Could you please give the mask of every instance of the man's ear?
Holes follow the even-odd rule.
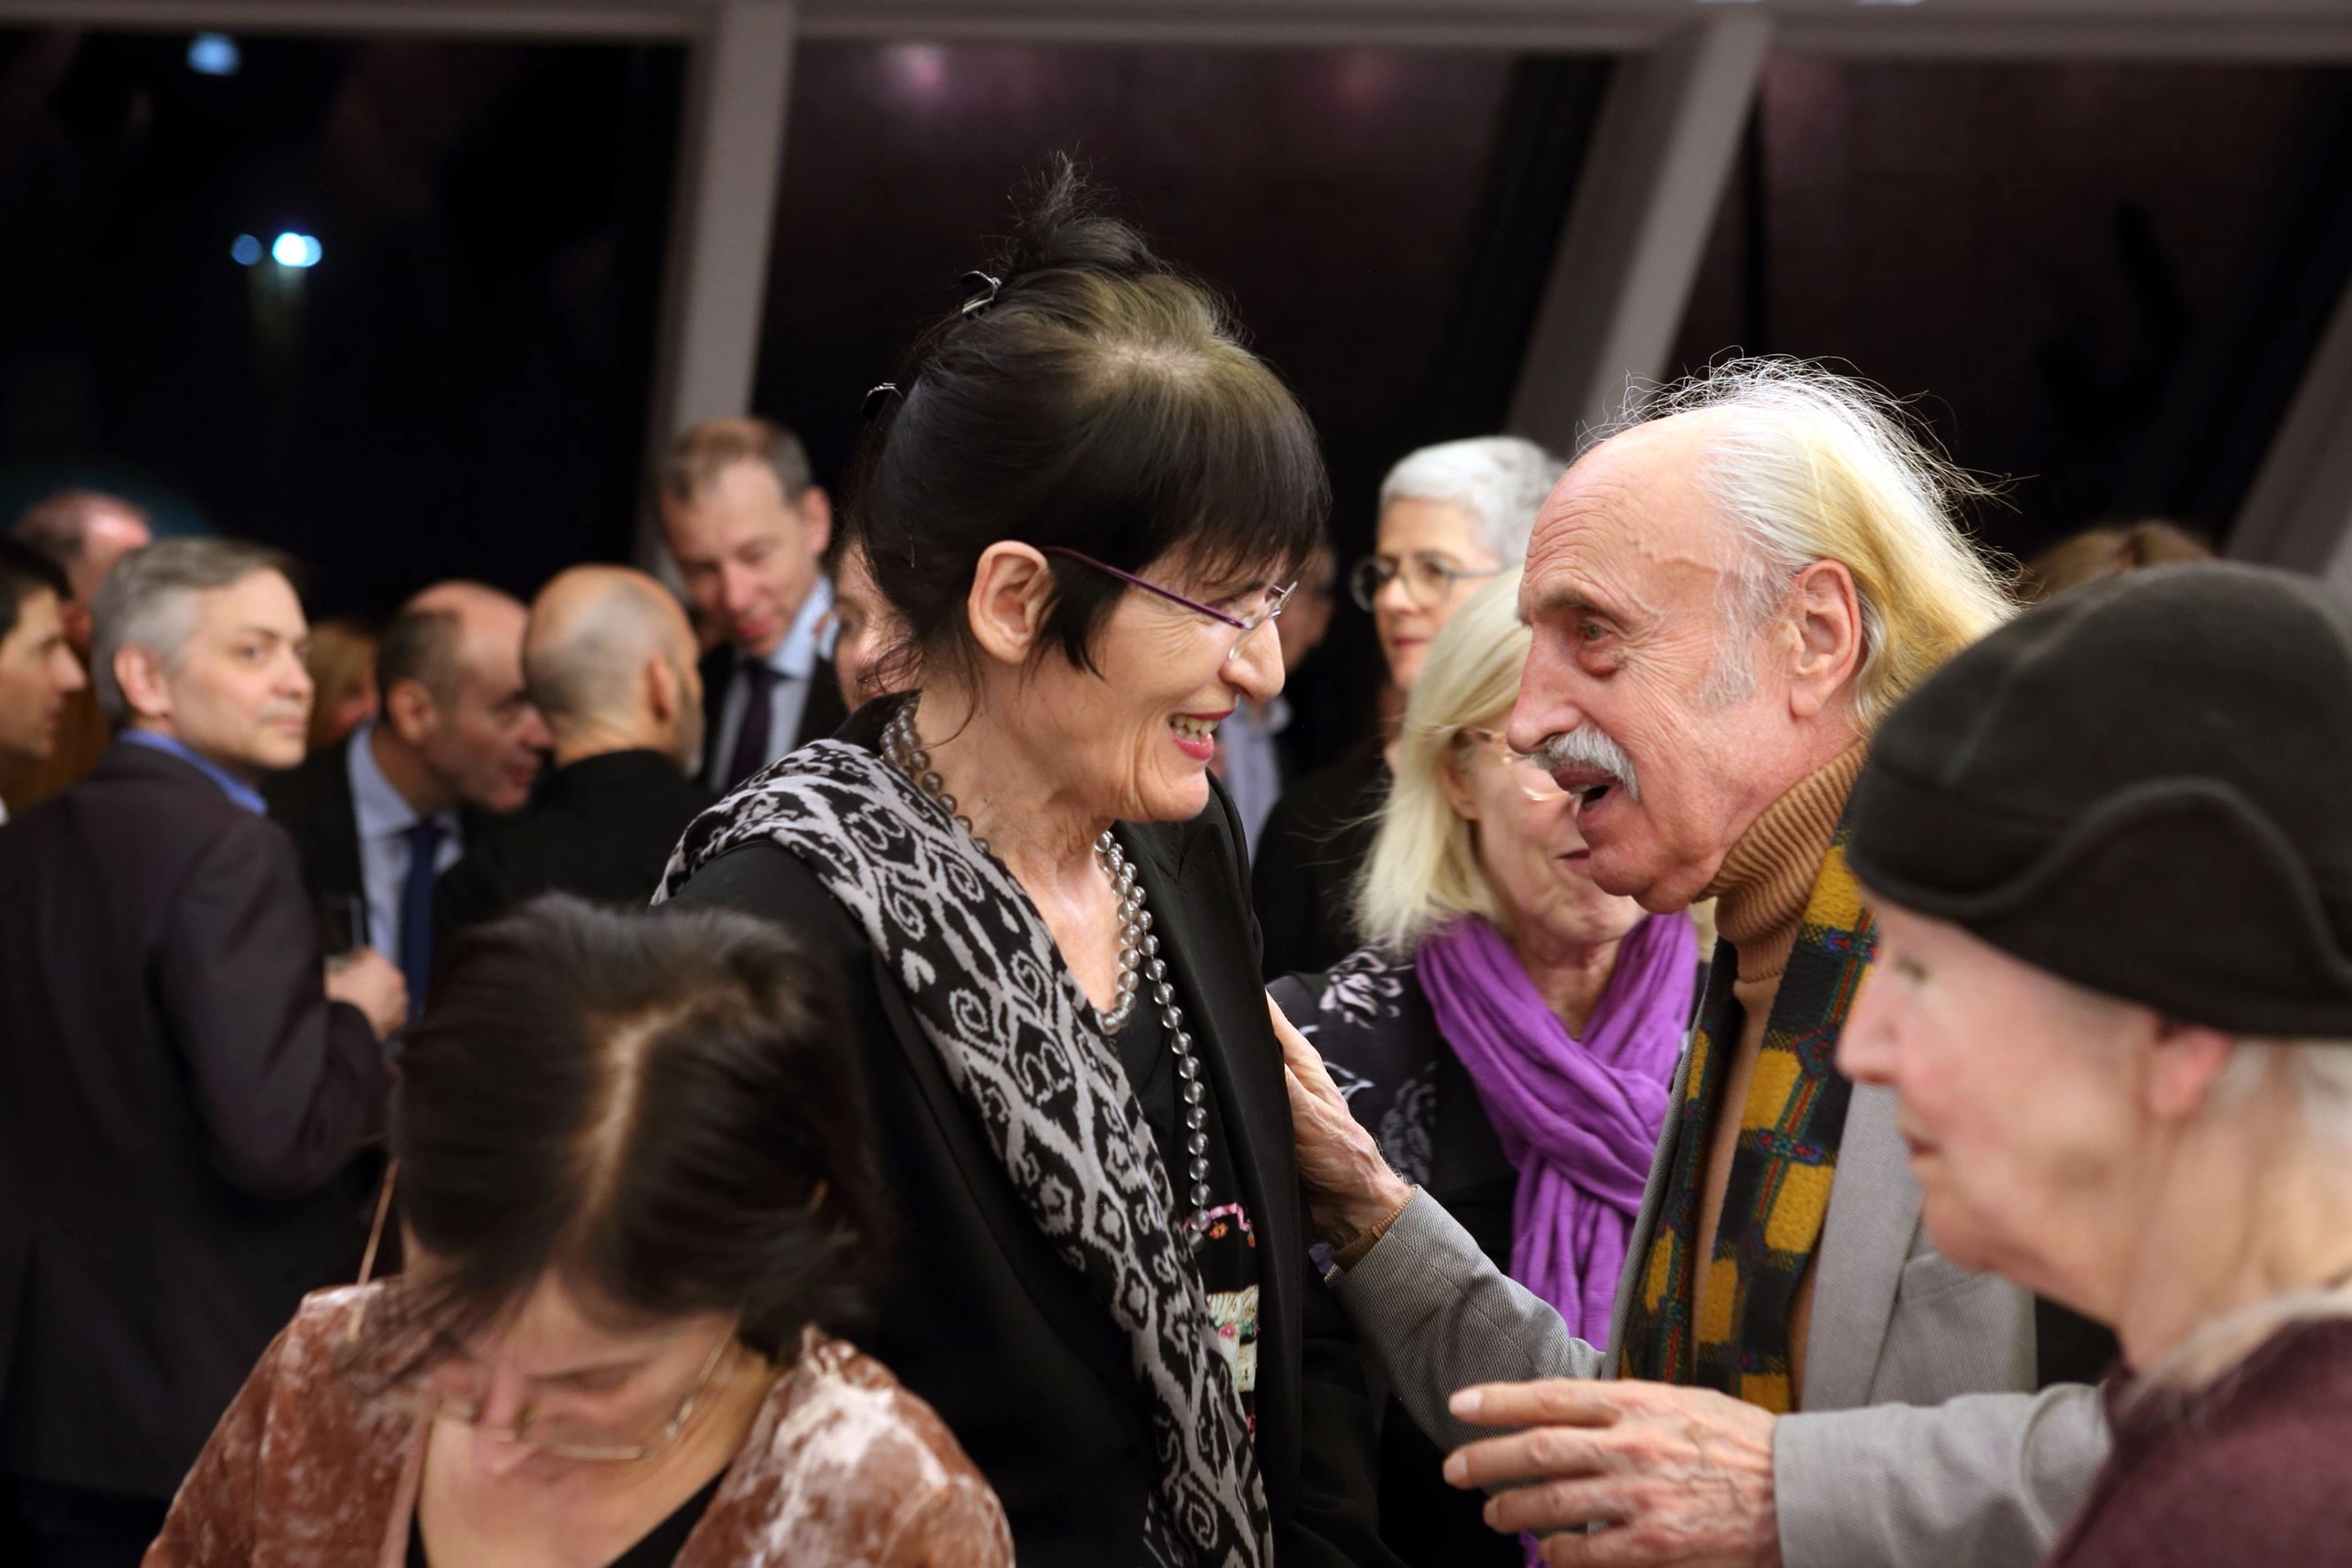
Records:
[[[173,703],[162,659],[147,648],[128,645],[119,647],[113,655],[113,674],[133,715],[141,719],[169,721],[173,717]]]
[[[966,602],[973,638],[983,655],[1009,666],[1024,666],[1034,654],[1052,598],[1054,577],[1045,557],[1034,548],[1011,541],[991,544],[978,561]]]
[[[642,677],[646,696],[653,715],[659,723],[668,725],[675,722],[682,705],[679,678],[667,658],[656,654],[646,659]]]
[[[412,746],[420,746],[437,721],[437,704],[423,683],[412,679],[396,679],[380,694],[381,723],[388,726],[398,739]]]
[[[804,542],[812,557],[821,558],[832,539],[833,515],[828,496],[821,488],[812,486],[803,494],[796,509],[801,519]]]
[[[2249,1048],[2233,1036],[2210,1027],[2158,1018],[2144,1089],[2148,1114],[2163,1123],[2178,1123],[2189,1120],[2209,1106],[2212,1085],[2240,1048]]]
[[[1795,637],[1790,651],[1790,701],[1792,713],[1800,719],[1810,719],[1848,692],[1858,674],[1864,653],[1863,628],[1857,593],[1850,570],[1841,563],[1823,560],[1808,563],[1792,580],[1786,602]]]

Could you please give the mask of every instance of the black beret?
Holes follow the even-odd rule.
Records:
[[[1849,861],[1866,889],[1900,907],[1955,923],[2030,963],[2082,985],[2190,1022],[2248,1035],[2352,1040],[2352,605],[2315,581],[2269,569],[2221,563],[2156,567],[2074,590],[2031,610],[1951,660],[1885,720],[1851,802]]]

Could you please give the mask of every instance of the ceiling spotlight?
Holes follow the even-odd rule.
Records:
[[[257,265],[264,255],[262,243],[254,236],[247,234],[236,237],[231,247],[232,258],[238,265],[248,268]]]
[[[322,248],[319,240],[311,236],[291,232],[279,234],[271,247],[270,255],[279,266],[290,268],[306,268],[315,266],[322,257]]]
[[[199,74],[216,77],[231,76],[236,73],[241,64],[240,49],[233,37],[221,33],[199,33],[191,39],[187,53],[187,63],[190,69]]]

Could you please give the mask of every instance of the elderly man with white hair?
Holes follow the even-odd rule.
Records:
[[[1531,440],[1496,435],[1421,447],[1398,462],[1382,481],[1374,552],[1355,563],[1348,579],[1358,606],[1372,614],[1391,687],[1400,697],[1412,691],[1433,638],[1483,585],[1520,563],[1538,511],[1563,468],[1561,460]],[[1325,970],[1360,946],[1351,914],[1357,879],[1370,850],[1374,825],[1393,775],[1393,739],[1381,737],[1288,788],[1254,839],[1254,900],[1264,933],[1263,971],[1269,980],[1289,973]]]
[[[1588,450],[1549,499],[1530,546],[1519,608],[1536,635],[1507,739],[1576,794],[1594,882],[1658,912],[1715,897],[1721,940],[1633,1231],[1607,1347],[1575,1339],[1555,1311],[1502,1276],[1442,1207],[1391,1173],[1299,1037],[1286,1037],[1303,1175],[1338,1264],[1333,1281],[1375,1359],[1426,1432],[1456,1444],[1447,1479],[1492,1489],[1491,1525],[1542,1532],[1549,1563],[2030,1565],[2080,1500],[2108,1442],[2095,1392],[2078,1384],[2042,1387],[2035,1299],[2012,1284],[1944,1258],[1926,1232],[1890,1094],[1840,1077],[1834,1058],[1853,995],[1876,953],[1875,921],[1844,860],[1845,807],[1877,721],[1909,688],[2009,615],[2008,595],[1950,517],[1969,481],[1914,437],[1898,411],[1869,389],[1793,362],[1731,363],[1668,391],[1636,422]]]

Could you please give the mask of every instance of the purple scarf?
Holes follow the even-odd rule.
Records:
[[[1697,958],[1696,932],[1686,915],[1648,916],[1622,942],[1606,988],[1579,1040],[1547,1006],[1505,940],[1483,920],[1466,919],[1423,941],[1416,969],[1443,1037],[1468,1070],[1507,1154],[1520,1174],[1514,1208],[1510,1276],[1557,1309],[1570,1327],[1591,1345],[1605,1345],[1631,1227],[1642,1201],[1693,1002]]]

